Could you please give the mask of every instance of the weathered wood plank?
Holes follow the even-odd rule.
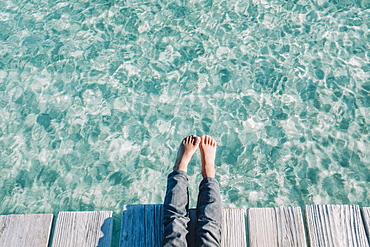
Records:
[[[364,222],[366,233],[367,231],[367,237],[370,242],[370,207],[364,207],[362,208],[361,209],[362,217]]]
[[[222,210],[223,220],[222,226],[221,243],[221,247],[246,247],[246,241],[245,218],[245,209],[234,208],[236,209],[227,208]]]
[[[112,229],[113,224],[112,217],[113,211],[91,211],[87,212],[59,212],[56,224],[53,241],[53,247],[79,246],[80,247],[110,247],[111,243]]]
[[[159,246],[161,246],[163,231],[162,221],[163,209],[163,205],[159,204],[155,204],[157,205],[152,205],[148,207],[144,207],[146,208],[146,215],[145,228],[147,232],[149,231],[149,234],[146,234],[147,235],[146,240],[146,246],[157,246],[152,244],[155,243],[159,243],[158,247]],[[155,224],[151,223],[155,221]],[[148,220],[151,219],[153,220]]]
[[[303,219],[300,207],[277,207],[273,208],[252,208],[248,209],[248,222],[249,244],[250,247],[288,247],[292,246],[301,247],[306,246],[306,240],[303,222]]]
[[[306,219],[308,230],[308,235],[311,247],[333,246],[338,247],[368,247],[369,245],[366,235],[364,225],[361,216],[359,207],[356,205],[310,205],[306,207]]]
[[[138,247],[161,246],[163,231],[162,219],[163,211],[163,205],[159,204],[155,205],[126,205],[123,210],[120,247],[129,247],[133,246]],[[246,247],[245,222],[245,211],[242,209],[223,209],[222,242],[221,241],[223,247]],[[191,221],[190,221],[189,225],[188,246],[190,247],[194,246],[195,230],[196,212],[194,208],[189,211]]]
[[[31,246],[36,247],[47,247],[48,245],[52,223],[53,215],[51,214],[23,214],[19,215],[0,215],[0,246],[13,247],[27,247]]]
[[[125,205],[123,209],[120,245],[122,247],[131,247],[135,246],[140,247],[144,247],[148,246],[159,247],[161,246],[162,237],[163,233],[162,218],[163,210],[163,205],[159,204],[155,204],[151,205]]]

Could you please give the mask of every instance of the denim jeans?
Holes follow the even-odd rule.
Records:
[[[183,171],[174,171],[168,175],[166,196],[164,202],[163,222],[164,226],[164,236],[162,244],[164,246],[174,246],[178,247],[187,246],[186,237],[188,233],[189,213],[188,174]],[[220,246],[222,214],[222,209],[219,185],[216,179],[208,177],[203,179],[200,184],[197,206],[196,210],[197,214],[196,231],[196,238],[195,240],[196,246]]]

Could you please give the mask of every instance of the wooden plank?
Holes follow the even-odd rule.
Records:
[[[19,215],[0,215],[0,246],[15,247],[27,247],[31,246],[36,247],[47,247],[48,245],[52,223],[53,215],[51,214],[23,214]]]
[[[91,211],[87,212],[59,212],[55,229],[53,241],[53,247],[77,246],[82,247],[110,247],[111,243],[113,221],[112,220],[113,211]]]
[[[364,207],[362,208],[361,209],[362,217],[364,222],[365,228],[369,242],[370,240],[370,207]]]
[[[303,222],[303,219],[300,207],[276,207],[274,208],[252,208],[248,209],[248,222],[249,244],[250,247],[288,247],[292,246],[300,247],[307,246]]]
[[[163,205],[159,204],[154,204],[150,205],[125,205],[123,209],[122,218],[122,222],[120,244],[121,247],[131,247],[135,246],[136,247],[147,246],[160,247],[162,239],[163,231],[162,219],[163,211]]]
[[[329,246],[342,247],[368,247],[369,245],[366,235],[364,225],[361,216],[359,207],[356,205],[311,205],[306,207],[306,219],[308,230],[308,235],[311,246],[316,247]]]
[[[146,216],[145,217],[146,221],[145,222],[145,228],[147,232],[146,237],[146,246],[161,246],[162,239],[163,233],[162,216],[163,218],[163,205],[159,204],[155,204],[157,205],[148,205],[150,206],[145,205]],[[152,243],[159,243],[159,245],[155,245]]]
[[[221,237],[221,247],[246,247],[246,241],[245,218],[245,209],[234,208],[236,209],[227,208],[222,210],[223,219]]]
[[[162,221],[163,209],[163,205],[159,204],[154,205],[126,205],[123,210],[122,217],[122,222],[120,246],[123,247],[130,247],[134,246],[136,247],[161,246],[161,243],[163,235],[163,226]],[[226,247],[246,247],[245,222],[245,211],[242,209],[223,209],[223,218],[221,246]],[[189,213],[190,217],[188,241],[188,246],[190,247],[194,246],[196,213],[195,209],[190,209]]]

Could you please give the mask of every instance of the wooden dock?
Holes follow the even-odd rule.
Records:
[[[370,207],[361,208],[355,205],[308,205],[303,210],[299,207],[249,208],[246,213],[244,209],[223,209],[222,240],[222,247],[243,247],[247,246],[254,247],[329,247],[369,247],[370,233]],[[13,247],[49,247],[110,247],[112,235],[112,211],[92,211],[90,212],[60,212],[57,217],[55,225],[53,227],[53,215],[49,214],[5,215],[0,216],[0,246]],[[161,219],[163,206],[159,204],[153,205],[127,205],[123,208],[120,242],[120,247],[138,247],[161,246],[161,241],[163,230]],[[190,210],[190,219],[189,230],[188,246],[194,246],[195,210]],[[55,233],[51,240],[51,232]]]

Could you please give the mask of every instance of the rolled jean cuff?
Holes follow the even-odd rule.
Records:
[[[168,178],[174,177],[178,175],[179,176],[183,176],[187,179],[188,179],[188,175],[187,172],[181,170],[177,170],[172,172],[168,175]]]
[[[203,180],[201,182],[199,187],[202,187],[202,185],[216,183],[218,186],[218,182],[217,179],[216,179],[212,177],[205,177],[207,178],[203,178]]]

